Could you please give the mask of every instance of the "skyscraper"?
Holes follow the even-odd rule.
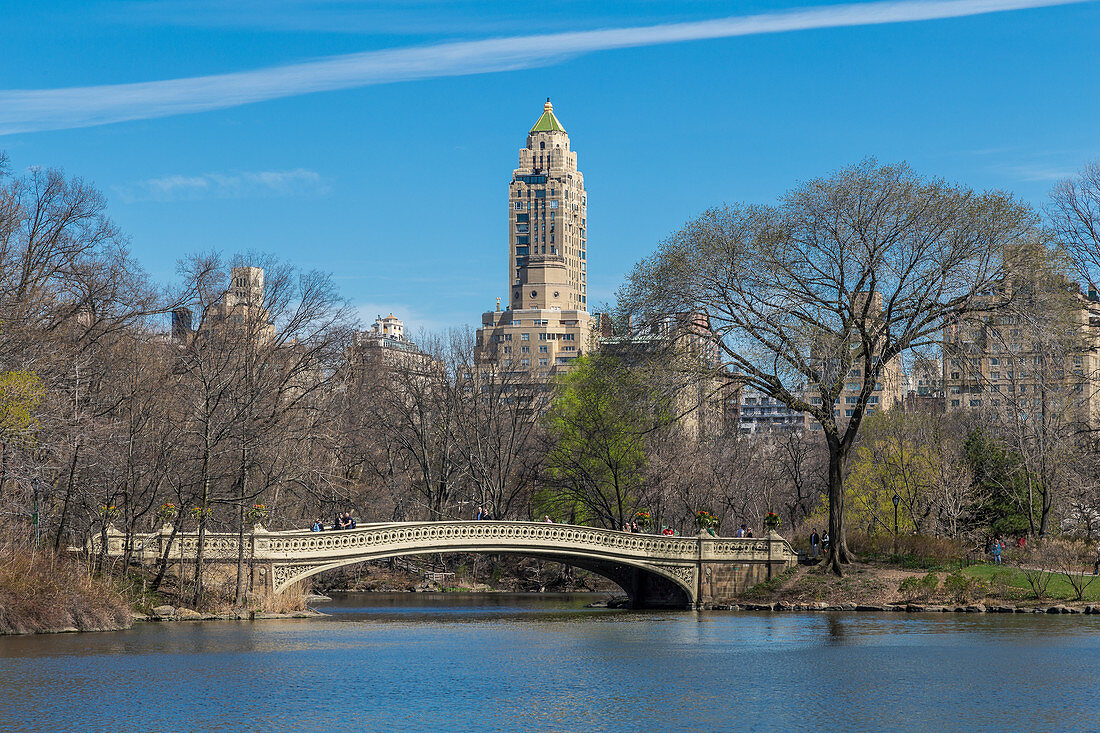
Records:
[[[509,369],[534,372],[547,377],[555,367],[566,366],[588,349],[589,317],[587,310],[587,197],[567,131],[556,116],[548,98],[541,115],[527,135],[526,146],[519,151],[519,166],[513,171],[508,200],[508,309],[501,311],[498,299],[497,309],[483,314],[483,327],[477,331],[478,356],[483,361],[494,361]]]

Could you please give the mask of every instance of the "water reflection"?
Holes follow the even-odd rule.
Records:
[[[1100,730],[1100,706],[1094,705],[1094,670],[1100,666],[1100,618],[1014,615],[800,614],[611,611],[583,608],[589,596],[364,594],[342,596],[324,607],[327,619],[159,625],[149,623],[121,633],[0,638],[0,730],[286,731],[385,730],[411,726],[448,730],[636,730],[642,727],[684,730],[913,730]]]

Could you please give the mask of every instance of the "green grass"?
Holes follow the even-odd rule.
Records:
[[[1015,600],[1035,600],[1033,592],[1021,570],[1004,565],[980,564],[961,569],[964,574],[981,579],[989,585],[993,594],[1003,587],[1008,598]],[[1075,592],[1064,576],[1056,574],[1050,579],[1045,600],[1075,600]],[[1100,578],[1096,578],[1084,591],[1083,602],[1093,602],[1100,601]]]

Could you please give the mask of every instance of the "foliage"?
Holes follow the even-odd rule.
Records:
[[[938,575],[932,571],[923,576],[911,576],[902,581],[897,590],[908,600],[928,600],[935,594],[939,587],[940,580]]]
[[[987,431],[975,428],[967,437],[965,449],[975,484],[981,487],[983,499],[973,510],[972,526],[986,528],[994,535],[1005,537],[1016,537],[1029,532],[1028,488],[1020,470],[1021,456],[996,439]]]
[[[584,508],[590,517],[604,527],[617,528],[630,521],[646,498],[644,480],[647,463],[646,439],[649,432],[668,420],[667,405],[662,403],[642,375],[612,355],[599,353],[578,359],[574,368],[560,378],[555,388],[555,398],[544,420],[552,441],[546,457],[546,475],[559,503],[574,503]]]
[[[949,598],[956,603],[970,603],[980,597],[985,597],[989,587],[980,579],[964,573],[959,569],[945,577],[942,588]]]
[[[42,403],[45,393],[44,387],[40,378],[35,372],[27,370],[17,370],[0,373],[0,442],[7,436],[15,436],[24,435],[32,431],[39,423],[35,413]]]
[[[882,559],[910,568],[947,568],[965,561],[969,548],[965,542],[956,539],[923,535],[900,535],[896,538],[889,535],[878,534],[870,535],[857,532],[850,535],[850,543],[853,551],[870,558]]]

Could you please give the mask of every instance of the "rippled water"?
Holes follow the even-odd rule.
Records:
[[[356,594],[321,607],[332,614],[325,619],[181,624],[142,624],[127,632],[0,638],[0,731],[380,731],[401,728],[440,730],[659,730],[910,731],[1100,730],[1100,616],[723,613],[584,610],[585,596]]]

